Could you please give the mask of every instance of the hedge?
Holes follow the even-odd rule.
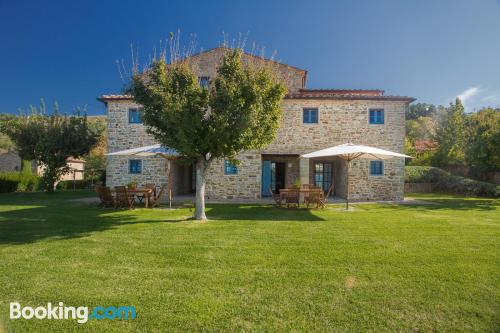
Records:
[[[76,189],[88,189],[89,187],[90,182],[87,180],[64,180],[66,181],[61,181],[57,184],[56,189],[59,190],[71,190],[75,188]]]
[[[454,175],[439,168],[424,166],[405,166],[405,182],[410,183],[433,183],[436,191],[455,194],[486,197],[500,197],[500,186],[491,183],[479,181],[455,175]]]
[[[6,193],[18,191],[32,191],[39,190],[40,182],[40,177],[30,172],[12,172],[0,173],[0,193]]]

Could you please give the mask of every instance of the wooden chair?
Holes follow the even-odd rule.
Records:
[[[278,193],[274,193],[271,188],[270,186],[269,189],[268,187],[269,192],[274,200],[277,207],[281,207],[282,205],[281,195]]]
[[[103,186],[98,184],[96,184],[95,187],[96,194],[97,194],[100,200],[100,206],[103,206],[104,204],[103,196],[102,194],[102,190]]]
[[[96,185],[95,188],[101,202],[100,201],[100,206],[106,208],[115,207],[115,201],[112,195],[110,188],[100,185]]]
[[[146,183],[144,187],[146,189],[152,189],[153,191],[153,199],[156,195],[156,185],[153,183]],[[140,203],[142,203],[145,196],[144,194],[138,194],[140,195],[136,195],[136,196]]]
[[[131,197],[127,190],[125,186],[117,186],[115,187],[116,195],[116,200],[115,207],[118,208],[127,208],[132,209],[134,205],[134,201],[133,196]]]
[[[167,185],[165,184],[163,184],[160,189],[160,190],[156,196],[154,195],[150,200],[151,207],[155,207],[160,205],[161,201],[161,198],[163,194],[166,190]]]
[[[285,192],[284,193],[285,205],[286,203],[288,209],[292,205],[296,205],[299,209],[300,205],[300,191],[297,189],[292,189],[294,190],[289,190]]]
[[[312,189],[309,193],[306,203],[306,207],[309,208],[309,205],[315,205],[317,209],[318,208],[321,206],[321,201],[322,193],[323,193],[321,189]]]
[[[332,184],[329,188],[325,196],[323,192],[321,192],[322,194],[320,198],[320,205],[323,209],[324,206],[325,208],[326,202],[328,198],[332,192],[334,188],[334,184],[332,182]]]

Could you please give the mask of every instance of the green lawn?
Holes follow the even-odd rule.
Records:
[[[374,331],[428,332],[433,331],[491,332],[500,330],[500,202],[495,200],[423,195],[418,197],[429,201],[429,205],[355,205],[356,211],[346,212],[333,205],[323,210],[286,210],[254,205],[209,205],[207,224],[189,221],[190,209],[113,211],[68,200],[93,194],[78,192],[52,194],[0,194],[0,324],[7,331],[62,331],[83,330],[104,332],[147,331],[306,331]],[[36,306],[63,301],[66,305],[107,306],[134,305],[138,311],[136,320],[93,320],[81,325],[71,320],[9,320],[9,303],[14,301],[27,305]]]

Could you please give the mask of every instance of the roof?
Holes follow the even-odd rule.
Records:
[[[399,96],[385,95],[383,90],[372,89],[368,90],[354,89],[302,89],[295,93],[289,94],[284,98],[289,99],[303,99],[348,100],[370,100],[393,101],[400,101],[410,103],[416,100],[415,98],[406,96]],[[105,103],[112,101],[133,100],[133,95],[118,95],[112,94],[110,95],[103,95],[96,99],[102,102]]]
[[[394,101],[400,101],[408,103],[415,101],[415,98],[406,96],[400,96],[384,95],[384,90],[372,89],[367,90],[355,89],[300,89],[298,92],[289,94],[284,98],[291,99],[320,99],[343,100],[371,100]]]
[[[264,60],[266,61],[275,63],[279,65],[294,69],[298,71],[304,72],[305,75],[307,75],[307,70],[297,67],[286,64],[283,63],[278,61],[260,56],[250,53],[246,52],[242,50],[243,54],[258,59]],[[224,46],[219,46],[214,48],[203,51],[201,51],[190,56],[187,58],[195,58],[200,56],[203,54],[217,51],[218,50],[231,50],[231,48]]]

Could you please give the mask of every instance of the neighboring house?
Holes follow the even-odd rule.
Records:
[[[22,166],[22,161],[18,154],[14,151],[10,151],[0,149],[0,172],[5,172],[20,171]]]
[[[85,161],[80,159],[72,158],[74,157],[70,157],[66,160],[67,162],[67,166],[69,167],[69,171],[61,176],[58,181],[73,180],[83,180],[84,178],[84,173]],[[37,172],[38,176],[43,174],[44,166],[38,166],[37,168]]]
[[[409,97],[385,96],[383,90],[306,89],[307,71],[269,60],[265,60],[275,65],[277,70],[284,79],[288,88],[288,93],[282,104],[283,116],[275,140],[261,151],[242,151],[238,157],[240,163],[237,167],[224,160],[213,161],[208,174],[206,192],[209,198],[229,199],[236,198],[258,198],[269,195],[269,188],[276,190],[291,186],[298,180],[318,185],[326,190],[335,182],[335,194],[342,197],[346,194],[345,178],[346,162],[338,158],[310,159],[299,158],[301,154],[349,142],[377,147],[403,153],[405,132],[405,109],[414,99]],[[396,159],[381,161],[360,160],[352,161],[350,176],[350,198],[354,200],[402,200],[404,193],[404,159]],[[140,106],[133,102],[132,95],[103,95],[99,99],[107,105],[108,133],[108,151],[111,152],[155,144],[155,140],[145,132],[139,112]],[[158,184],[167,182],[164,159],[157,157],[144,158],[121,156],[108,156],[106,173],[108,186],[125,185],[133,179],[140,184],[151,182]],[[207,84],[216,74],[216,68],[222,56],[227,49],[220,47],[191,56],[190,61],[202,84]],[[173,163],[173,189],[175,195],[191,193],[195,187],[192,166]],[[245,54],[243,60],[256,60],[254,56]]]

